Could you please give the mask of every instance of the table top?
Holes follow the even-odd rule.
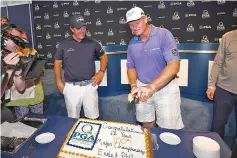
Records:
[[[154,157],[165,158],[196,158],[193,154],[192,148],[192,139],[196,136],[206,136],[211,138],[215,140],[220,144],[221,150],[221,158],[231,158],[231,151],[218,134],[211,132],[184,131],[182,130],[173,130],[158,128],[150,128],[152,133],[157,135],[157,142],[159,146],[158,150],[154,150]],[[38,144],[34,150],[28,158],[55,158],[58,153],[60,148],[66,137],[66,136],[73,125],[76,121],[76,119],[66,117],[58,116],[51,116],[45,125],[36,132],[35,135],[30,138],[13,156],[9,155],[5,155],[1,154],[2,158],[20,158],[24,156],[27,152],[30,145],[35,142],[35,137],[40,134],[45,132],[49,132],[54,133],[56,137],[51,143],[45,144]],[[181,143],[177,145],[170,145],[166,144],[159,139],[159,134],[163,132],[171,132],[179,136],[181,140]]]

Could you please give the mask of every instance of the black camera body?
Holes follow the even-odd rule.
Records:
[[[37,78],[41,72],[43,67],[46,62],[46,60],[40,58],[38,54],[38,53],[33,54],[33,55],[29,53],[30,54],[26,55],[18,53],[20,56],[20,60],[17,65],[9,65],[3,61],[3,58],[7,55],[11,53],[12,52],[6,49],[7,43],[9,39],[13,41],[17,46],[23,49],[27,47],[29,43],[28,41],[17,36],[15,36],[11,34],[5,30],[1,29],[1,51],[2,55],[1,59],[2,71],[2,75],[8,69],[22,69],[22,70],[24,73],[24,78],[27,79],[33,78]],[[28,49],[31,50],[33,49]]]

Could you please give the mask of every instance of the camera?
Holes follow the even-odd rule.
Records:
[[[3,29],[1,29],[1,51],[2,55],[1,64],[3,68],[3,72],[2,73],[8,69],[22,69],[24,76],[23,76],[25,79],[36,78],[39,76],[43,68],[46,61],[46,60],[40,58],[36,50],[31,48],[29,48],[27,47],[29,43],[28,41],[17,36],[15,36],[11,34],[7,31]],[[15,42],[16,47],[16,51],[14,51],[20,55],[20,60],[17,65],[9,65],[4,62],[3,59],[5,56],[11,53],[12,52],[6,49],[7,43],[9,39],[13,41],[14,44]],[[9,25],[12,29],[16,28]]]

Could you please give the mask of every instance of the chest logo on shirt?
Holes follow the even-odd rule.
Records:
[[[69,52],[75,51],[75,49],[71,48],[70,48],[66,51]]]
[[[177,49],[173,49],[171,50],[173,55],[176,56],[179,54],[178,50]]]

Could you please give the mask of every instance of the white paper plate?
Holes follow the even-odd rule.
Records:
[[[49,143],[55,139],[55,135],[52,133],[46,132],[48,133],[43,133],[37,136],[36,137],[35,139],[38,143],[43,144]]]
[[[181,142],[180,138],[176,135],[172,133],[166,132],[160,134],[160,139],[165,143],[172,145],[176,145],[180,143]]]

